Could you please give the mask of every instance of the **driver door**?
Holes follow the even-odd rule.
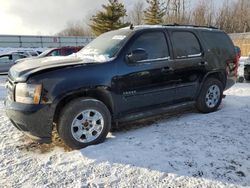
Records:
[[[132,38],[128,49],[126,53],[127,57],[137,51],[145,51],[147,55],[147,59],[135,62],[130,62],[125,60],[119,69],[120,73],[118,74],[120,75],[116,81],[119,92],[122,97],[121,102],[119,106],[120,111],[128,111],[158,105],[172,103],[175,91],[174,87],[173,68],[172,70],[173,61],[170,56],[167,39],[164,30],[160,30],[158,31],[149,31],[141,33],[134,38]]]

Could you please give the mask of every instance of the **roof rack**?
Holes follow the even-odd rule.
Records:
[[[184,26],[189,27],[198,27],[196,28],[200,27],[203,28],[218,29],[217,27],[211,26],[201,26],[197,25],[185,24],[180,24],[175,23],[171,24],[165,24],[162,26],[182,26],[186,27]]]

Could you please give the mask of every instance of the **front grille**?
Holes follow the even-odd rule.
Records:
[[[14,96],[15,84],[9,77],[6,84],[7,94],[7,98],[12,101],[14,101]]]

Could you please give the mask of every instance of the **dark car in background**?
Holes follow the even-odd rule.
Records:
[[[5,104],[6,112],[13,125],[39,142],[51,143],[52,127],[56,126],[59,135],[66,144],[73,148],[80,148],[103,142],[112,126],[122,122],[126,122],[141,118],[164,113],[170,110],[191,106],[195,106],[200,112],[207,113],[216,111],[220,105],[223,97],[223,91],[229,88],[235,83],[236,75],[237,61],[234,46],[228,35],[224,32],[212,27],[204,27],[181,25],[174,24],[165,26],[133,26],[105,33],[94,40],[74,56],[35,59],[15,65],[9,71],[7,86],[8,95]]]

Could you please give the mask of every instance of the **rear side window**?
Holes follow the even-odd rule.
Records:
[[[129,49],[130,52],[139,48],[141,48],[145,50],[148,54],[148,59],[151,60],[169,57],[169,52],[168,47],[164,33],[155,31],[157,32],[147,32],[142,34],[137,38],[135,40]]]
[[[226,57],[226,58],[230,58],[230,57],[234,56],[234,47],[230,39],[225,33],[221,32],[215,32],[203,31],[202,34],[207,46],[209,50],[217,55],[222,55]]]
[[[190,32],[176,31],[178,32],[173,32],[172,37],[172,42],[174,53],[175,58],[183,58],[196,56],[200,56],[201,54],[201,49],[200,44],[198,40],[194,34]]]

